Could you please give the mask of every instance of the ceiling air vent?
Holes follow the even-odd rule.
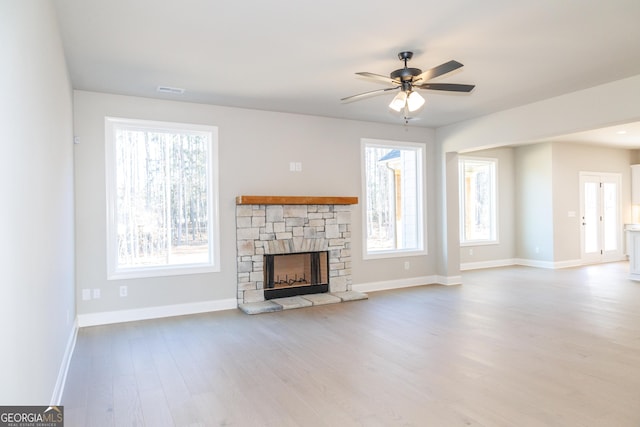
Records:
[[[172,94],[182,94],[186,91],[182,88],[178,88],[165,86],[158,86],[157,88],[157,92],[161,93]]]

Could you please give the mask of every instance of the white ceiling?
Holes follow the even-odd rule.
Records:
[[[388,86],[359,78],[354,73],[364,71],[385,75],[402,66],[396,54],[406,49],[415,52],[410,66],[424,70],[453,59],[465,64],[463,68],[433,81],[473,84],[477,87],[470,95],[422,91],[428,102],[410,125],[436,127],[640,74],[640,0],[548,0],[528,1],[498,0],[406,0],[396,3],[378,0],[284,0],[262,1],[165,0],[55,0],[73,87],[77,89],[276,111],[388,123],[402,123],[402,118],[386,107],[396,92],[389,92],[360,101],[344,104],[340,98]],[[158,86],[185,88],[184,95],[159,94],[156,90]],[[635,128],[635,146],[640,147],[640,129]],[[612,132],[611,141],[631,138]]]
[[[573,142],[595,145],[604,145],[614,147],[632,149],[640,149],[640,122],[633,122],[609,127],[583,131],[564,135],[560,135],[545,139],[544,141]]]

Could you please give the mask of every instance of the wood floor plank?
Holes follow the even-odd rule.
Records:
[[[162,388],[157,388],[155,389],[147,389],[139,393],[141,409],[143,415],[144,425],[150,427],[169,427],[177,425],[175,422],[169,409],[169,404]]]
[[[616,263],[558,270],[512,267],[463,272],[463,286],[426,286],[371,293],[368,300],[250,316],[235,310],[80,329],[62,401],[65,407],[67,426],[188,426],[458,426],[597,426],[636,427],[640,425],[640,284],[627,279],[628,263]]]
[[[140,398],[138,391],[138,386],[134,375],[122,375],[114,377],[113,381],[114,385],[113,389],[114,399],[114,425],[120,427],[139,427],[145,425]]]

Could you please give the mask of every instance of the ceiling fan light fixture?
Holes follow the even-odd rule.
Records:
[[[393,99],[389,105],[389,107],[397,112],[399,112],[405,107],[407,100],[407,96],[406,92],[402,91],[400,91]]]
[[[418,93],[414,91],[411,91],[408,96],[406,101],[407,103],[408,108],[410,112],[414,112],[421,108],[424,104],[425,103],[425,99]]]

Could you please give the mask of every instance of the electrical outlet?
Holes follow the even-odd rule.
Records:
[[[469,255],[473,255],[473,250],[471,247],[469,250]]]
[[[95,288],[94,290],[93,288],[93,299],[99,299],[101,296],[101,292],[99,288]]]
[[[82,300],[91,300],[91,290],[89,289],[82,289]]]
[[[128,295],[128,287],[123,285],[124,286],[120,286],[119,291],[120,298],[121,297],[127,297]]]
[[[404,268],[405,270],[409,270],[410,268],[410,263],[409,261],[405,261],[404,264]]]

